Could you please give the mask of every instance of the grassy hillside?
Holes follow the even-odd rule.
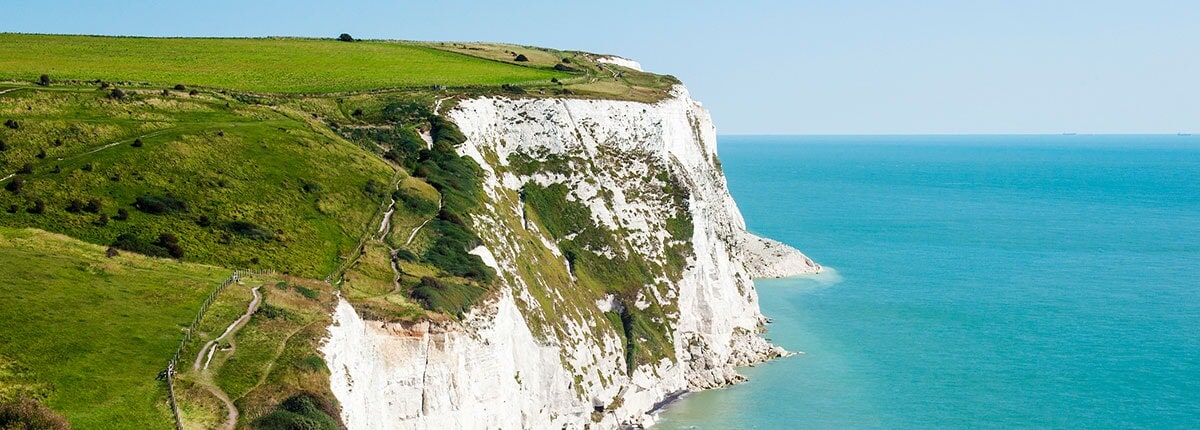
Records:
[[[179,84],[275,93],[319,93],[439,85],[452,87],[478,85],[516,84],[568,77],[566,73],[547,68],[527,67],[463,55],[408,43],[373,41],[343,42],[330,39],[307,39],[285,38],[253,39],[143,38],[46,35],[0,34],[0,79],[33,80],[46,73],[56,80],[99,80],[115,82],[142,82],[164,86]]]
[[[103,247],[36,230],[0,227],[0,312],[0,362],[7,361],[28,370],[18,378],[0,378],[0,388],[44,398],[44,404],[68,417],[75,428],[121,428],[138,429],[170,427],[172,419],[166,406],[164,386],[155,379],[180,342],[181,328],[186,327],[207,295],[230,273],[225,269],[144,257],[127,252],[109,259]]]
[[[381,159],[342,139],[304,112],[249,103],[217,93],[157,92],[131,91],[120,101],[97,88],[61,87],[10,87],[15,90],[0,95],[0,117],[20,125],[0,128],[4,149],[0,154],[0,177],[16,173],[0,194],[0,225],[29,226],[66,234],[98,244],[114,244],[123,234],[152,245],[164,232],[177,237],[185,260],[235,267],[267,267],[321,279],[338,265],[340,257],[352,249],[377,209],[394,170]],[[380,190],[368,191],[368,183],[375,183]],[[34,209],[40,200],[43,210]]]

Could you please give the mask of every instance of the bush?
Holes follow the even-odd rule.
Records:
[[[113,217],[113,219],[123,221],[128,219],[129,214],[127,210],[123,208],[119,208],[117,212],[116,216]]]
[[[525,94],[528,92],[522,88],[518,86],[507,84],[503,84],[501,87],[504,91],[515,94]]]
[[[67,207],[66,208],[67,212],[74,213],[78,213],[82,211],[83,207],[83,202],[78,199],[71,199]]]
[[[118,88],[114,88],[109,92],[109,97],[116,100],[122,100],[126,97],[126,93],[122,90]]]
[[[183,250],[178,244],[178,238],[174,235],[170,233],[161,233],[157,241],[151,242],[142,238],[134,233],[123,233],[116,238],[111,246],[116,248],[149,256],[163,258],[170,257],[178,259],[182,258],[184,254]]]
[[[346,33],[343,33],[339,35],[338,39],[339,41],[348,42],[354,42],[355,40],[350,34]]]
[[[102,227],[107,225],[109,221],[109,218],[107,214],[106,214],[101,213],[95,223],[95,225],[100,226]]]
[[[81,170],[87,172],[91,172],[95,169],[93,163],[86,163],[85,165],[81,167]]]
[[[525,62],[529,61],[527,57],[523,54],[518,54],[514,59],[514,61],[521,62]]]
[[[15,194],[19,193],[25,184],[25,179],[19,176],[14,176],[10,182],[4,187],[9,191]]]
[[[200,215],[197,221],[197,225],[201,226],[202,227],[207,227],[211,225],[211,221],[209,217],[206,215]]]
[[[185,91],[188,89],[182,84],[176,84],[173,88],[178,91]]]
[[[143,143],[141,139],[140,138],[136,138],[133,142],[131,146],[134,147],[142,147],[143,145]]]
[[[256,240],[260,240],[264,241],[276,238],[273,232],[252,222],[241,220],[235,220],[230,222],[226,225],[226,229],[233,233],[246,238]]]
[[[18,205],[14,204],[12,204],[7,208],[7,212],[11,214],[16,214],[19,210],[19,209]]]
[[[301,393],[287,399],[280,404],[274,411],[260,418],[254,422],[254,428],[268,430],[293,430],[297,429],[310,430],[335,430],[339,428],[337,420],[332,417],[336,415],[337,408],[330,402],[316,395],[307,393]]]
[[[27,209],[27,212],[34,214],[40,214],[44,213],[45,209],[45,205],[44,201],[40,199],[36,199],[31,207]]]
[[[44,149],[40,149],[38,154],[36,154],[36,157],[39,159],[45,159],[47,156],[47,154],[45,150]]]
[[[20,174],[32,174],[33,172],[33,164],[28,162],[23,165],[21,169],[19,169],[17,173]]]
[[[19,398],[0,404],[0,429],[69,430],[71,427],[66,419],[40,403],[36,400],[24,397]]]
[[[39,76],[38,85],[45,86],[49,86],[51,82],[50,78],[47,74],[43,74]]]
[[[176,212],[187,212],[188,206],[186,202],[177,198],[170,194],[159,196],[150,195],[138,197],[134,204],[135,208],[145,213],[158,215]]]
[[[17,121],[12,119],[9,119],[5,121],[4,125],[9,128],[14,130],[19,129],[20,125]]]
[[[319,292],[315,290],[305,287],[301,285],[295,285],[294,289],[307,299],[313,300],[317,300],[319,297]]]
[[[10,148],[9,147],[3,140],[0,140],[0,151],[6,151]]]
[[[561,63],[557,63],[553,68],[558,71],[571,72],[579,72],[579,70],[573,67],[571,67]]]
[[[102,202],[96,198],[92,198],[84,205],[82,209],[87,212],[95,214],[100,212],[102,208]]]
[[[200,91],[192,89],[194,90],[191,90],[187,93],[191,96],[194,96],[199,94],[199,92]]]

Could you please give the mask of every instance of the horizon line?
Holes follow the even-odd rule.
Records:
[[[822,137],[890,137],[903,136],[922,137],[926,136],[933,137],[974,136],[1060,136],[1064,137],[1079,136],[1161,136],[1190,137],[1200,135],[1189,132],[1142,132],[1120,133],[1077,133],[1073,132],[1059,133],[1019,133],[1015,132],[1009,133],[724,133],[718,132],[717,136],[742,136],[765,137],[784,137],[799,136]]]

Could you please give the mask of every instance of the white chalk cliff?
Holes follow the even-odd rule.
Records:
[[[497,270],[498,292],[456,323],[387,324],[362,320],[350,305],[342,301],[334,315],[335,322],[322,349],[332,373],[332,389],[341,404],[343,420],[350,429],[531,428],[616,428],[624,424],[651,424],[651,410],[665,398],[680,391],[712,388],[742,380],[734,368],[785,354],[758,336],[763,323],[751,277],[776,277],[815,272],[820,267],[792,247],[747,233],[742,216],[730,195],[716,156],[716,134],[707,111],[679,85],[668,99],[654,104],[606,100],[481,98],[461,101],[448,115],[469,139],[458,150],[482,166],[488,205],[471,219],[485,246],[472,251]],[[690,247],[682,273],[655,273],[635,299],[622,303],[617,297],[580,288],[556,242],[529,216],[519,191],[526,183],[566,185],[569,199],[587,205],[595,223],[618,235],[624,246],[602,251],[614,255],[637,254],[655,268],[670,267],[664,254],[676,242]],[[624,340],[605,314],[627,306],[661,311],[672,351],[653,361],[627,365]],[[689,214],[694,227],[689,241],[674,242],[666,224],[679,210]],[[662,191],[667,181],[687,191],[682,208]],[[542,162],[536,171],[517,169],[510,160]]]

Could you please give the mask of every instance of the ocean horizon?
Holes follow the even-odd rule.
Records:
[[[728,388],[691,394],[665,410],[656,429],[785,428],[1190,428],[1200,423],[1200,307],[1200,137],[1175,135],[1031,135],[721,135],[718,150],[731,190],[752,231],[792,244],[828,269],[816,276],[756,281],[763,313],[774,320],[765,336],[785,348],[806,353],[742,370],[751,381]]]

